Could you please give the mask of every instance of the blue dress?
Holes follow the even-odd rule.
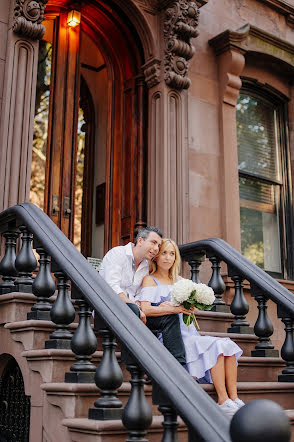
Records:
[[[216,363],[219,355],[230,356],[235,355],[237,361],[243,352],[238,345],[229,338],[223,338],[208,336],[201,336],[192,323],[189,327],[183,322],[183,315],[181,312],[180,317],[181,332],[186,352],[187,369],[190,375],[197,377],[202,382],[212,383],[210,372],[210,370]],[[160,284],[158,280],[151,275],[156,283],[156,286],[142,288],[140,292],[136,297],[136,300],[141,301],[149,301],[153,306],[157,306],[166,301],[171,301],[172,285],[168,285]]]

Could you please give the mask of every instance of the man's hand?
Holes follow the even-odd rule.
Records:
[[[140,319],[145,325],[146,323],[146,317],[145,313],[141,310],[139,310],[140,312]]]

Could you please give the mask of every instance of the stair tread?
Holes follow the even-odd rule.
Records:
[[[256,335],[247,333],[247,334],[236,333],[220,332],[214,332],[202,331],[200,330],[199,332],[201,336],[206,336],[225,337],[229,337],[233,340],[236,339],[243,340],[247,340],[258,341],[258,337]]]
[[[56,394],[65,392],[80,393],[82,392],[87,393],[95,392],[99,391],[98,387],[93,383],[86,383],[82,384],[74,383],[64,383],[47,383],[41,384],[41,388],[48,393],[56,393]],[[259,382],[237,382],[238,391],[251,390],[267,390],[284,391],[288,392],[294,390],[294,383],[274,382]],[[118,390],[121,392],[129,392],[131,388],[130,382],[123,382],[121,386]],[[201,386],[204,390],[209,392],[214,391],[214,386],[211,384],[201,384]],[[151,393],[152,387],[151,385],[145,385],[144,387],[145,393]]]
[[[70,428],[74,428],[82,430],[86,430],[88,429],[96,431],[102,431],[105,429],[109,430],[110,428],[114,430],[117,429],[125,428],[120,420],[109,420],[105,421],[99,420],[94,420],[86,418],[66,418],[62,420],[62,424]],[[162,429],[163,415],[159,415],[157,416],[153,416],[151,426],[148,428],[157,428]],[[185,424],[182,419],[178,416],[178,422],[180,427],[185,427]]]
[[[294,381],[293,383],[289,382],[273,382],[271,381],[267,382],[258,381],[254,382],[238,382],[237,385],[238,391],[253,390],[264,390],[283,391],[287,392],[292,391],[294,391]],[[202,387],[207,391],[214,391],[214,388],[212,384],[202,384]]]

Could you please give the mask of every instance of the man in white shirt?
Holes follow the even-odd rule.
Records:
[[[135,245],[129,242],[127,245],[115,247],[108,252],[103,259],[99,272],[100,275],[120,297],[134,312],[146,324],[146,316],[135,303],[136,294],[141,286],[143,278],[149,274],[149,263],[159,252],[162,239],[162,233],[158,228],[149,226],[139,231],[136,240]],[[179,317],[176,313],[175,315],[168,315],[156,318],[163,337],[163,343],[181,364],[185,365],[185,351],[180,329]]]
[[[149,261],[158,254],[162,240],[162,234],[160,230],[155,227],[146,227],[139,232],[137,236],[135,245],[131,242],[124,246],[113,247],[104,257],[99,270],[99,273],[116,293],[120,296],[122,300],[128,304],[135,304],[135,298],[137,290],[141,287],[143,278],[149,274]],[[146,324],[146,316],[140,309],[140,319]],[[131,307],[133,310],[137,308]]]

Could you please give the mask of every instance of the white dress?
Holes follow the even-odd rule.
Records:
[[[236,361],[237,362],[242,353],[240,347],[229,338],[223,338],[208,336],[201,336],[192,323],[189,327],[183,322],[183,315],[179,313],[180,319],[181,332],[186,352],[186,367],[189,374],[198,378],[202,383],[212,383],[210,372],[210,370],[216,363],[219,355],[230,356],[235,355]],[[141,301],[149,301],[154,306],[158,306],[163,302],[171,300],[172,285],[168,285],[160,284],[158,280],[151,275],[156,283],[156,286],[142,288],[140,292],[136,297],[136,300]]]

